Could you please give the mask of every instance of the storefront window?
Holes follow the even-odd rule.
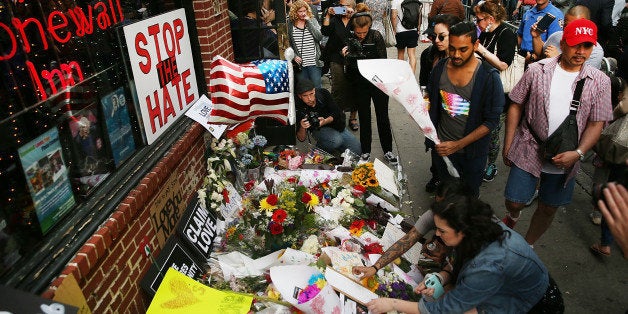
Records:
[[[98,192],[98,188],[138,150],[145,145],[133,95],[133,85],[130,72],[125,65],[123,26],[138,20],[166,12],[178,8],[172,2],[128,0],[94,1],[0,0],[0,71],[2,75],[0,86],[0,216],[0,276],[5,275],[19,260],[35,250],[58,223],[72,213],[75,208]]]

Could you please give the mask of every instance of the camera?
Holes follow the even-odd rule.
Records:
[[[307,120],[310,124],[310,128],[313,129],[318,129],[320,126],[319,115],[317,112],[311,111],[307,113],[306,118]]]

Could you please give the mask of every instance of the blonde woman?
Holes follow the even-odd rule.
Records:
[[[318,23],[312,12],[309,4],[302,0],[298,0],[293,2],[290,8],[287,28],[290,45],[294,50],[296,54],[294,61],[300,66],[300,70],[296,75],[298,80],[308,79],[312,81],[316,88],[320,88],[322,83],[321,79],[323,62],[320,60],[321,52],[319,43],[323,36]]]

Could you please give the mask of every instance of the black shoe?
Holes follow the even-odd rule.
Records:
[[[432,177],[425,187],[426,192],[430,193],[434,193],[441,182],[437,178],[433,177]]]

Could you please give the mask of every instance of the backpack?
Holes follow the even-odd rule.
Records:
[[[417,28],[419,21],[421,10],[422,3],[418,0],[404,0],[401,4],[402,17],[401,22],[402,26],[407,29],[412,29]]]

